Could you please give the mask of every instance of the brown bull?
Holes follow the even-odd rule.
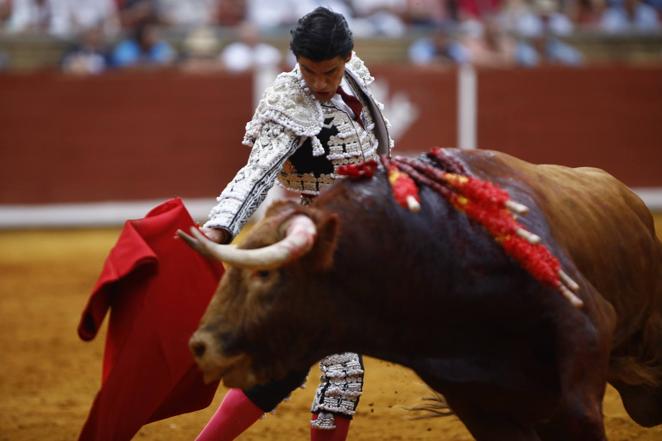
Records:
[[[190,345],[208,378],[222,377],[227,386],[246,387],[310,365],[327,354],[350,350],[410,366],[429,386],[445,395],[450,406],[478,440],[605,440],[601,404],[607,381],[620,391],[627,412],[642,426],[662,424],[662,247],[655,234],[652,218],[642,201],[620,182],[599,169],[533,165],[501,153],[482,151],[450,151],[472,175],[498,184],[531,210],[519,222],[538,235],[578,285],[583,307],[577,309],[553,288],[541,285],[511,259],[485,231],[429,188],[421,189],[421,211],[413,214],[394,202],[387,179],[381,171],[371,179],[339,182],[307,208],[293,203],[277,203],[247,237],[239,251],[198,238],[189,242],[200,251],[231,263]]]

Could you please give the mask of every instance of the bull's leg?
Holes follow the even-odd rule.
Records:
[[[605,393],[612,329],[608,314],[601,314],[598,304],[587,304],[586,308],[593,309],[591,318],[586,312],[565,314],[558,323],[556,349],[559,375],[560,397],[559,407],[549,421],[536,427],[542,440],[589,441],[606,441],[602,411],[602,401]],[[587,284],[583,289],[593,289]]]
[[[646,427],[652,427],[662,424],[662,314],[652,313],[641,331],[626,345],[637,351],[633,355],[614,356],[611,361],[611,369],[610,373],[611,383],[619,392],[624,406],[631,418],[640,425]],[[660,285],[660,296],[662,299],[662,279]]]
[[[484,411],[461,399],[455,399],[450,396],[446,396],[448,403],[477,441],[542,441],[533,427],[510,420],[503,415],[499,415]]]
[[[572,360],[561,367],[561,381],[562,395],[559,408],[550,421],[537,427],[540,438],[544,441],[554,441],[558,440],[573,441],[606,441],[602,411],[602,402],[606,384],[600,363],[586,365],[583,361]]]
[[[587,397],[574,397],[562,404],[562,408],[560,412],[548,422],[541,424],[536,428],[541,440],[546,441],[555,441],[559,440],[576,441],[606,441],[601,406],[601,402],[596,399],[584,399]]]
[[[630,385],[614,381],[612,384],[618,391],[621,397],[624,406],[627,412],[634,421],[638,424],[645,427],[653,427],[662,424],[662,386],[654,387],[643,385]]]

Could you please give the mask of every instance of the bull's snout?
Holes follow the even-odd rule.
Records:
[[[244,354],[228,357],[223,355],[220,349],[221,345],[216,341],[213,334],[204,330],[198,330],[189,341],[189,347],[193,355],[195,360],[203,374],[204,380],[208,383],[223,378],[225,383],[229,380],[233,383],[238,381],[241,383],[254,381],[252,374],[248,372],[249,368],[248,357]]]
[[[208,332],[202,331],[198,331],[189,339],[189,347],[197,363],[211,362],[210,358],[219,358],[214,356],[213,343],[213,335]]]
[[[189,345],[190,349],[192,353],[196,359],[203,357],[206,351],[207,343],[201,339],[191,338]]]
[[[204,331],[197,331],[191,338],[189,342],[189,347],[191,351],[196,359],[204,358],[207,351],[208,346],[213,348],[216,342],[221,347],[224,352],[231,352],[236,350],[237,342],[238,341],[232,333],[227,332],[214,334]]]

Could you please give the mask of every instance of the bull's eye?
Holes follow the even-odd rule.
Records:
[[[259,270],[254,273],[254,276],[260,279],[265,280],[269,278],[271,274],[271,271],[267,270]]]
[[[279,270],[255,270],[250,275],[250,281],[251,281],[249,290],[251,298],[255,301],[266,307],[272,304],[274,299],[274,287],[278,274]]]

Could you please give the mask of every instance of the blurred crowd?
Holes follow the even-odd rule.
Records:
[[[6,35],[41,34],[73,42],[61,60],[62,69],[69,72],[96,73],[112,68],[162,66],[177,63],[189,69],[219,68],[240,71],[263,65],[291,65],[286,53],[264,42],[264,36],[284,36],[300,16],[321,5],[344,14],[357,39],[376,36],[398,38],[417,34],[408,51],[410,59],[415,64],[471,64],[491,66],[535,66],[547,63],[580,65],[584,56],[564,39],[578,30],[600,32],[606,35],[660,33],[661,0],[282,0],[0,0],[0,33]],[[163,30],[182,36],[177,47],[163,37]],[[218,37],[228,30],[234,41]]]

